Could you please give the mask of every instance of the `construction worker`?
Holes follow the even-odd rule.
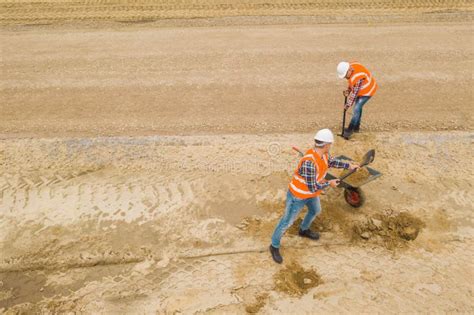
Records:
[[[348,89],[342,92],[346,98],[345,108],[347,109],[354,105],[352,118],[348,128],[345,131],[343,136],[347,139],[355,132],[359,133],[363,107],[367,102],[375,93],[378,87],[374,77],[372,75],[364,66],[357,62],[351,62],[341,61],[337,67],[337,74],[339,78],[346,78],[348,81]]]
[[[320,236],[318,232],[310,231],[310,225],[321,210],[320,199],[319,197],[323,189],[329,186],[336,187],[339,183],[338,179],[326,181],[325,177],[329,167],[351,169],[356,169],[360,166],[356,163],[347,163],[330,158],[329,151],[334,140],[333,133],[328,129],[322,129],[317,132],[314,138],[315,143],[313,148],[309,149],[301,159],[290,183],[286,201],[285,212],[275,229],[271,239],[270,251],[273,259],[276,263],[282,263],[283,259],[279,251],[281,238],[288,228],[293,224],[301,210],[306,205],[308,209],[307,213],[299,228],[299,235],[314,240],[318,240]]]

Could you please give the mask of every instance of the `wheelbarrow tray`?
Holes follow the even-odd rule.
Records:
[[[348,183],[343,180],[338,187],[345,188],[357,188],[366,184],[374,180],[382,175],[380,172],[370,167],[366,166],[365,167],[369,173],[369,176],[364,180],[359,183],[355,186]],[[335,159],[340,160],[352,161],[354,160],[344,155],[340,155],[340,156],[335,157]],[[328,180],[336,179],[339,178],[330,173],[327,173],[325,179]],[[350,177],[349,175],[348,180]]]

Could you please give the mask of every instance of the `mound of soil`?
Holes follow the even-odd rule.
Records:
[[[323,282],[319,274],[314,270],[306,270],[300,265],[296,263],[292,263],[285,268],[281,270],[277,273],[273,277],[275,285],[275,289],[280,292],[283,292],[289,295],[294,296],[301,296],[307,293],[310,289],[319,285]]]
[[[356,172],[351,175],[345,179],[343,181],[355,187],[357,187],[364,183],[370,176],[370,175],[369,171],[365,168],[361,168]],[[345,171],[341,172],[340,176],[343,176],[349,172],[348,170],[343,170]]]
[[[323,232],[341,232],[346,235],[351,235],[353,224],[351,215],[331,204],[327,204],[326,202],[322,202],[322,206],[323,210],[315,219],[312,223],[310,229],[314,231]],[[306,208],[297,220],[296,219],[292,226],[288,230],[288,234],[293,235],[297,235],[300,226],[303,218],[306,213]]]
[[[277,219],[270,219],[272,220],[255,215],[244,218],[236,227],[243,231],[245,231],[254,237],[263,240],[268,241],[280,219],[284,212],[285,206],[285,202],[280,202],[274,203],[268,202],[266,203],[259,203],[259,207],[269,214],[278,213]],[[341,232],[351,238],[353,225],[351,215],[340,209],[333,204],[322,200],[322,211],[311,224],[311,230],[321,232]],[[287,235],[298,235],[299,226],[301,225],[302,219],[306,214],[307,211],[306,206],[300,214],[299,217],[287,231]]]
[[[262,307],[266,304],[267,299],[269,295],[268,293],[262,293],[264,294],[257,295],[256,300],[254,303],[250,304],[245,307],[245,311],[250,314],[254,314],[259,312]]]
[[[353,240],[369,240],[377,242],[382,242],[387,248],[392,249],[400,246],[409,241],[415,240],[423,227],[425,227],[425,223],[420,219],[406,212],[402,212],[397,215],[379,215],[372,218],[368,218],[365,222],[361,222],[355,225],[353,229]]]

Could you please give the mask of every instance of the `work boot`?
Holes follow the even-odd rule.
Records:
[[[283,259],[281,255],[280,256],[279,248],[276,248],[271,245],[270,245],[269,249],[273,259],[276,263],[281,264],[283,261]]]
[[[303,230],[299,229],[299,233],[298,233],[300,236],[309,238],[313,240],[318,240],[320,238],[320,234],[318,232],[314,232],[309,229],[305,230]]]
[[[344,130],[343,138],[344,137],[347,141],[350,138],[354,131],[356,127],[351,123],[353,122],[351,122],[348,127],[348,128]]]
[[[349,128],[346,128],[344,131],[343,137],[347,140],[349,140],[349,139],[353,133],[353,129]]]
[[[360,131],[360,126],[358,126],[354,128],[354,132],[357,133],[361,132]]]

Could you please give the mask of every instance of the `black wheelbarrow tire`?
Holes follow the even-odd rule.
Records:
[[[360,188],[350,187],[352,188],[345,188],[344,191],[344,197],[347,203],[351,206],[355,208],[359,208],[360,207],[364,204],[365,200],[365,196],[363,192]]]

